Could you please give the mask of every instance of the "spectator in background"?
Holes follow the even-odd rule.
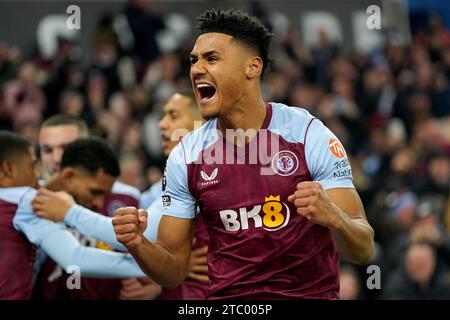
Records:
[[[321,44],[315,48],[305,47],[294,21],[287,21],[284,32],[275,37],[273,52],[277,59],[263,81],[264,101],[275,101],[303,107],[322,120],[336,133],[346,148],[351,162],[355,185],[359,189],[370,223],[374,226],[376,238],[383,249],[382,254],[387,266],[383,271],[387,273],[399,263],[394,256],[405,249],[410,238],[420,234],[413,208],[420,207],[425,198],[436,206],[436,223],[450,226],[449,201],[448,157],[450,149],[450,52],[448,30],[437,16],[431,16],[427,29],[413,34],[411,43],[402,44],[395,33],[388,33],[384,49],[368,53],[344,52],[330,40],[325,32],[321,31]],[[165,161],[162,151],[158,125],[164,105],[170,96],[188,83],[190,43],[185,43],[177,50],[166,53],[159,51],[155,35],[164,28],[162,10],[150,1],[135,0],[127,2],[123,18],[135,41],[135,47],[129,50],[118,43],[115,13],[101,17],[91,47],[93,55],[81,62],[76,40],[60,37],[55,55],[49,58],[22,55],[21,49],[6,43],[0,43],[0,88],[3,95],[0,100],[0,127],[19,132],[35,143],[38,129],[42,120],[58,112],[61,108],[84,119],[93,133],[104,137],[113,145],[121,160],[124,178],[143,190],[159,181]],[[268,24],[274,21],[272,12],[268,13],[262,5],[256,4],[252,8]],[[121,64],[125,57],[129,61],[125,69]],[[139,161],[143,167],[130,165]],[[24,101],[32,101],[25,109]],[[136,285],[129,283],[128,289]]]
[[[84,107],[84,103],[85,103],[83,94],[79,92],[71,90],[62,91],[59,106],[59,112],[67,115],[74,118],[80,118]]]
[[[130,28],[134,38],[134,48],[133,52],[138,59],[138,70],[144,68],[149,63],[150,63],[160,56],[160,51],[156,39],[156,34],[165,27],[162,16],[152,11],[151,6],[147,1],[141,0],[130,0],[127,5],[125,12]]]
[[[88,76],[87,88],[85,93],[86,99],[86,105],[85,109],[83,113],[83,118],[91,127],[96,125],[98,118],[102,111],[106,110],[108,98],[108,90],[107,81],[104,76],[100,72],[96,71],[92,71]]]
[[[16,72],[18,59],[20,59],[20,51],[14,47],[10,47],[6,42],[0,42],[0,89],[4,84],[4,83],[11,79],[15,76]],[[13,52],[17,52],[14,56]]]
[[[119,58],[117,50],[113,43],[105,39],[99,39],[95,45],[93,59],[92,63],[92,67],[96,69],[99,73],[103,75],[105,80],[106,80],[107,96],[121,89],[120,87],[120,83],[118,67]]]
[[[3,92],[3,105],[12,122],[13,129],[17,129],[25,123],[33,122],[39,124],[42,119],[46,106],[45,96],[39,86],[38,81],[37,67],[30,61],[22,63],[18,70],[16,79],[12,80],[5,84]]]
[[[312,50],[313,57],[316,68],[315,77],[314,79],[320,84],[325,87],[328,87],[330,80],[330,72],[328,66],[332,59],[338,54],[339,50],[338,46],[331,42],[327,33],[325,30],[322,29],[318,31],[318,37],[319,41],[317,47]]]
[[[76,51],[76,44],[74,40],[62,37],[58,37],[58,43],[57,50],[54,56],[48,59],[41,57],[40,65],[42,71],[45,75],[47,80],[43,86],[46,98],[48,102],[48,107],[45,114],[46,117],[50,116],[59,112],[58,109],[59,104],[58,104],[61,93],[69,86],[71,86],[70,81],[72,80],[69,75],[75,66],[80,69],[79,63],[80,57],[74,54]],[[81,85],[82,85],[82,81],[76,81]]]
[[[340,300],[357,300],[361,299],[361,281],[358,272],[354,266],[346,265],[341,266],[340,272]]]
[[[450,299],[450,288],[448,278],[441,270],[437,268],[437,264],[436,251],[433,245],[426,242],[418,242],[410,244],[402,261],[402,265],[395,271],[391,275],[387,281],[382,294],[384,299],[412,299],[416,300],[443,299]]]

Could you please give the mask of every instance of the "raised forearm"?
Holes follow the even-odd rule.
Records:
[[[350,262],[361,264],[365,264],[369,262],[373,255],[374,251],[374,231],[365,219],[361,218],[351,218],[335,205],[333,205],[336,212],[337,218],[333,224],[329,228],[331,232],[332,238],[337,250],[342,257]]]
[[[158,229],[158,242],[152,243],[146,239],[143,233],[147,226],[147,213],[143,210],[139,210],[133,207],[117,208],[113,222],[114,230],[116,234],[117,240],[126,246],[146,275],[161,285],[167,287],[175,287],[184,280],[188,272],[189,260],[192,245],[192,241],[195,230],[195,223],[193,219],[187,219],[165,216],[161,220]]]
[[[166,247],[161,242],[152,243],[143,237],[141,244],[128,251],[135,259],[141,268],[146,274],[146,275],[159,284],[165,287],[172,288],[178,286],[186,278],[188,271],[188,265],[187,261]]]

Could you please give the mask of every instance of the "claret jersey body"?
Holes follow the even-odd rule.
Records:
[[[166,215],[184,218],[194,218],[197,213],[202,214],[209,236],[208,262],[210,283],[207,295],[208,299],[294,299],[298,298],[337,299],[339,290],[339,257],[333,243],[329,229],[311,222],[297,213],[294,205],[288,202],[287,197],[294,193],[297,184],[302,181],[319,181],[325,189],[340,188],[353,188],[351,169],[346,153],[336,136],[317,119],[303,109],[270,102],[266,107],[266,117],[255,138],[243,147],[237,147],[219,130],[217,119],[210,120],[203,126],[187,135],[171,154],[168,160],[164,178],[162,199]]]

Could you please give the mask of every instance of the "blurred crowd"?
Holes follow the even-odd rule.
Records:
[[[449,198],[450,176],[450,31],[434,16],[430,16],[428,28],[414,33],[410,44],[402,45],[394,33],[386,35],[386,43],[382,49],[366,54],[344,51],[323,32],[319,34],[319,44],[312,48],[304,46],[298,29],[292,26],[281,36],[274,37],[271,69],[264,79],[263,93],[266,100],[304,108],[323,121],[338,137],[345,146],[351,161],[355,185],[362,199],[368,219],[376,232],[376,254],[371,264],[379,265],[381,272],[381,290],[369,290],[365,282],[369,276],[365,267],[342,264],[341,293],[343,299],[385,299],[450,298],[450,205]],[[20,49],[6,43],[0,43],[0,128],[17,131],[36,143],[39,127],[44,119],[58,112],[66,113],[86,120],[92,133],[105,138],[119,154],[122,173],[120,180],[143,191],[159,180],[166,159],[162,156],[158,124],[163,104],[177,89],[189,87],[189,52],[193,41],[180,41],[174,50],[163,50],[158,46],[157,35],[168,28],[165,14],[142,1],[129,1],[121,14],[125,16],[134,41],[132,47],[124,47],[113,25],[114,16],[102,17],[95,32],[92,55],[87,62],[74,53],[78,45],[74,40],[59,38],[56,53],[49,58],[37,53],[26,57]],[[253,13],[269,24],[266,14],[259,6]]]

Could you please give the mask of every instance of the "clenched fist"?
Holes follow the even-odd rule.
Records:
[[[137,209],[134,207],[126,207],[117,209],[114,213],[115,215],[112,221],[117,240],[125,246],[130,250],[134,249],[139,246],[142,242],[143,238],[143,234],[146,229],[147,225],[147,217],[148,215],[146,211],[142,209]]]
[[[337,222],[339,216],[336,212],[337,209],[331,200],[327,193],[319,182],[311,181],[298,183],[294,193],[288,197],[288,201],[294,204],[297,208],[297,213],[305,217],[312,222],[327,227],[333,227]]]

